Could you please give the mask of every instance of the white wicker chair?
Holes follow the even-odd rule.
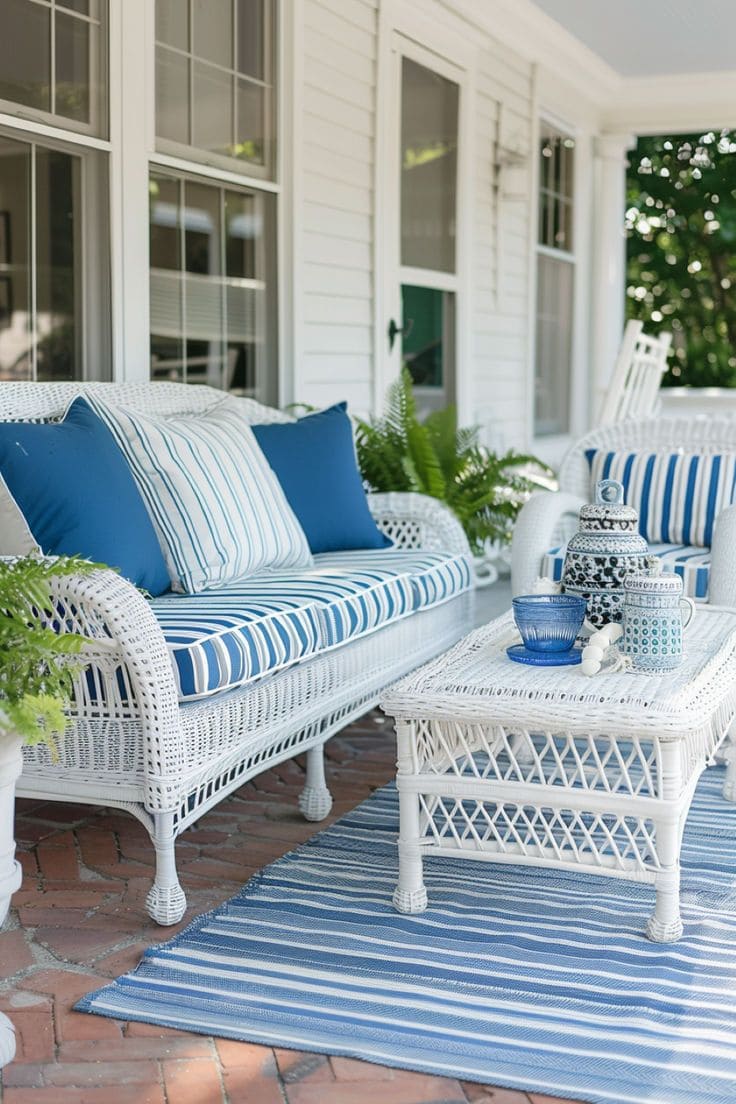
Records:
[[[515,526],[512,547],[512,594],[528,593],[541,571],[543,559],[549,550],[564,543],[576,529],[579,507],[590,500],[590,470],[585,454],[586,449],[659,451],[698,451],[703,453],[736,452],[736,419],[730,417],[656,418],[624,421],[594,430],[576,443],[563,460],[559,475],[560,491],[539,493],[532,496],[522,509]],[[721,512],[716,525],[711,553],[709,601],[714,604],[736,606],[736,505]]]
[[[175,865],[175,837],[229,793],[272,765],[306,750],[308,775],[299,803],[305,818],[318,821],[328,814],[332,801],[324,776],[323,745],[330,736],[377,703],[387,684],[456,641],[473,625],[471,592],[388,625],[374,633],[244,687],[198,701],[178,703],[171,662],[160,627],[141,592],[114,572],[102,569],[88,576],[61,579],[56,589],[58,619],[69,630],[92,638],[85,655],[91,667],[77,682],[69,728],[60,746],[61,761],[53,764],[45,747],[27,749],[17,792],[20,796],[82,802],[126,809],[146,825],[156,850],[156,878],[146,901],[149,913],[159,924],[176,924],[187,907]],[[86,387],[104,390],[108,400],[160,414],[195,414],[223,400],[222,392],[178,384],[5,384],[0,385],[0,420],[50,420],[60,417],[70,400]],[[456,518],[437,501],[413,494],[370,495],[370,508],[380,527],[401,547],[469,554],[467,540]],[[284,414],[251,404],[251,421],[284,420]]]

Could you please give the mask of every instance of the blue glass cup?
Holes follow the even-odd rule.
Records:
[[[526,648],[532,651],[549,653],[567,651],[572,648],[583,623],[586,612],[586,601],[582,597],[565,594],[535,594],[514,598],[512,602],[514,619]]]

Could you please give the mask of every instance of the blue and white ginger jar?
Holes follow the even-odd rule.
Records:
[[[562,592],[580,595],[586,599],[588,620],[598,628],[610,622],[621,622],[623,617],[623,579],[633,572],[642,572],[648,551],[647,543],[638,531],[638,515],[635,509],[624,504],[624,487],[619,481],[606,479],[597,482],[595,503],[582,506],[579,516],[580,527],[567,546],[562,578]]]

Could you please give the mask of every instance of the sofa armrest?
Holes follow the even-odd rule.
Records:
[[[731,505],[723,510],[718,516],[715,526],[711,551],[711,566],[709,584],[709,602],[716,605],[736,607],[736,505]]]
[[[386,492],[368,494],[369,508],[380,529],[393,540],[398,548],[427,550],[470,555],[470,548],[462,526],[453,512],[437,499],[417,493]]]
[[[511,576],[512,596],[529,593],[541,572],[543,556],[554,546],[556,537],[560,542],[564,537],[561,527],[565,519],[576,518],[585,500],[578,496],[565,492],[552,492],[546,491],[533,494],[520,511],[514,527],[512,542],[512,571]]]
[[[84,730],[84,721],[120,722],[133,721],[142,732],[143,747],[139,752],[145,778],[146,804],[151,812],[166,806],[167,778],[181,775],[186,768],[181,731],[180,711],[171,661],[162,631],[146,600],[132,584],[109,569],[97,569],[88,574],[64,576],[54,579],[55,617],[67,632],[79,633],[90,639],[81,654],[88,667],[77,678],[69,717]],[[100,733],[92,738],[103,740],[107,737]],[[71,732],[67,740],[73,745],[74,737]],[[67,757],[67,750],[62,746],[62,758]]]

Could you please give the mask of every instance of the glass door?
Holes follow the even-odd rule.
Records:
[[[397,263],[392,274],[394,315],[388,323],[389,349],[407,366],[413,378],[420,411],[425,413],[455,402],[456,350],[456,300],[458,292],[457,220],[460,84],[447,64],[396,35],[395,61],[399,111]]]

